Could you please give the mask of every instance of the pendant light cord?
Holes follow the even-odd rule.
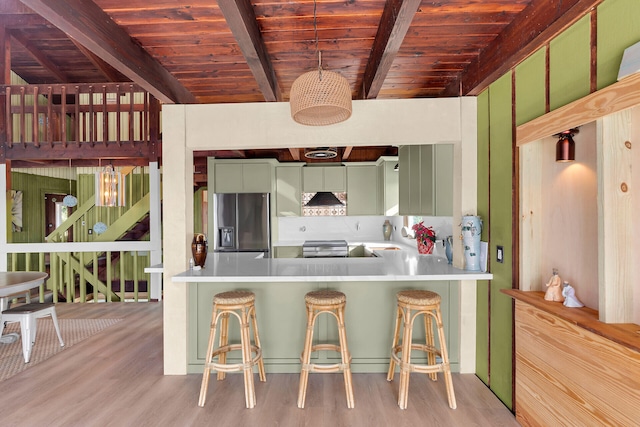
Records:
[[[319,42],[317,26],[317,4],[316,0],[314,0],[313,19],[314,30],[315,44],[315,49],[318,56],[318,64],[319,80],[322,81],[322,69],[321,52],[319,49]]]

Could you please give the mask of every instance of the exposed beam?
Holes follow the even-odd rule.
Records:
[[[300,149],[296,148],[289,148],[289,151],[293,159],[293,160],[298,161],[300,160]]]
[[[534,0],[490,43],[466,69],[459,80],[453,81],[445,91],[444,95],[477,95],[491,83],[511,69],[553,38],[559,33],[582,17],[590,10],[600,4],[604,0]]]
[[[122,82],[123,80],[122,75],[109,64],[104,61],[75,40],[71,38],[70,39],[73,43],[80,51],[95,67],[99,69],[110,82]]]
[[[388,0],[385,5],[369,59],[366,65],[362,87],[357,95],[357,99],[375,99],[378,95],[382,86],[414,17],[421,3],[421,0]]]
[[[168,103],[195,103],[196,99],[185,87],[139,45],[100,8],[93,1],[75,0],[58,0],[54,1],[38,0],[23,0],[22,2],[44,18],[84,46],[89,50],[162,101]]]
[[[266,101],[282,101],[282,95],[271,62],[267,53],[251,2],[248,0],[218,0],[218,5],[222,12],[251,70]]]
[[[133,162],[135,158],[141,159],[148,162],[150,148],[148,144],[139,144],[135,146],[128,144],[124,144],[120,146],[113,144],[106,146],[99,144],[92,146],[87,143],[80,146],[69,144],[66,148],[59,144],[44,149],[36,147],[32,144],[20,145],[16,145],[12,148],[6,150],[6,158],[15,161],[14,166],[20,161],[47,161],[48,164],[59,162],[66,163],[68,166],[69,159],[73,159],[74,164],[79,164],[79,160],[88,160],[107,159],[111,160],[122,159]]]
[[[349,157],[352,151],[353,147],[354,146],[349,146],[345,148],[342,157],[342,161],[346,161]]]
[[[16,30],[15,29],[10,31],[11,36],[27,50],[39,64],[45,68],[55,76],[62,83],[67,82],[68,80],[67,76],[60,71],[58,67],[29,41],[22,31]]]

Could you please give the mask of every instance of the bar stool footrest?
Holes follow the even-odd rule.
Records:
[[[255,345],[251,345],[251,350],[255,355],[248,364],[246,367],[244,363],[231,364],[227,363],[211,362],[205,363],[205,369],[214,370],[218,372],[235,372],[242,371],[246,368],[256,366],[262,355],[262,350]],[[242,344],[231,344],[219,348],[212,352],[211,357],[212,358],[231,351],[242,350]]]

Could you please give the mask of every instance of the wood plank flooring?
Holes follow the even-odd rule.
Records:
[[[63,351],[44,362],[34,366],[0,384],[0,425],[5,426],[267,426],[354,426],[519,426],[512,414],[475,375],[453,374],[458,409],[449,409],[443,380],[432,383],[425,375],[411,374],[408,409],[402,410],[397,407],[398,374],[394,382],[388,383],[384,374],[353,374],[355,409],[347,410],[342,374],[310,374],[305,410],[296,408],[298,374],[267,374],[267,383],[260,383],[256,375],[256,409],[244,409],[243,379],[240,374],[230,374],[225,381],[219,382],[212,376],[204,409],[197,406],[201,375],[164,376],[162,370],[162,303],[112,303],[108,304],[57,304],[58,318],[125,318],[125,320]]]

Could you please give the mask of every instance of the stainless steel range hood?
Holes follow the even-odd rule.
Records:
[[[304,206],[309,207],[337,206],[344,206],[344,203],[339,200],[332,192],[318,192],[307,202],[308,203]]]

